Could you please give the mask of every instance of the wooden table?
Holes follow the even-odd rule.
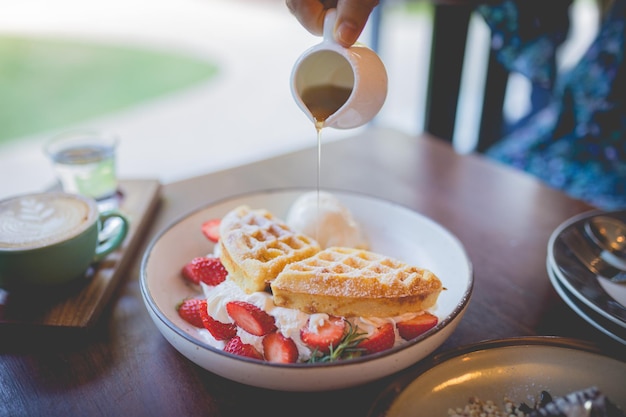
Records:
[[[194,209],[226,196],[264,189],[297,186],[315,186],[317,182],[317,148],[313,142],[310,149],[163,186],[161,201],[154,222],[137,252],[133,264],[105,312],[93,328],[78,332],[49,329],[5,332],[0,334],[0,416],[306,416],[360,416],[365,414],[377,394],[389,382],[390,378],[356,388],[324,393],[283,393],[253,388],[223,379],[198,367],[181,355],[163,338],[149,318],[140,295],[138,280],[141,257],[146,246],[154,235],[169,223]],[[428,136],[412,137],[386,130],[371,130],[362,136],[323,144],[321,186],[363,192],[406,205],[442,224],[458,237],[466,247],[475,269],[475,284],[473,298],[465,316],[454,333],[434,354],[486,339],[533,335],[559,335],[597,342],[602,348],[616,351],[623,348],[580,318],[558,297],[549,282],[546,270],[546,248],[549,236],[558,225],[569,217],[592,208],[544,185],[533,178],[494,163],[482,157],[458,155],[444,142]]]

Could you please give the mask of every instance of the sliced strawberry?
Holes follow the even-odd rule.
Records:
[[[209,331],[213,337],[217,340],[228,340],[236,336],[237,330],[236,325],[232,323],[224,323],[216,320],[208,314],[208,312],[205,307],[204,313],[201,316],[203,327]]]
[[[202,232],[206,238],[215,243],[217,243],[219,239],[219,230],[221,219],[212,219],[203,223],[201,227]]]
[[[264,337],[262,342],[264,350],[265,359],[270,362],[281,363],[295,363],[299,357],[297,346],[293,340],[284,336],[279,332],[273,332],[268,334]]]
[[[372,335],[363,340],[358,344],[358,348],[363,349],[369,354],[386,350],[392,348],[395,342],[395,334],[394,325],[391,323],[386,323],[376,329]]]
[[[410,340],[418,336],[437,325],[438,321],[438,317],[425,311],[423,314],[418,315],[411,319],[396,323],[400,336],[406,340]]]
[[[241,301],[232,301],[226,304],[226,309],[229,315],[239,327],[253,335],[259,336],[263,336],[277,329],[274,317],[252,304]]]
[[[301,338],[304,343],[311,348],[319,351],[325,354],[329,353],[331,346],[335,347],[340,344],[344,336],[346,325],[342,318],[332,316],[321,325],[318,327],[316,331],[309,328],[309,323],[302,328],[300,332]]]
[[[217,285],[225,280],[228,273],[218,257],[196,257],[184,266],[182,270],[182,276],[196,284],[202,282],[208,285],[214,286]]]
[[[207,304],[206,300],[200,299],[186,299],[178,305],[177,309],[179,316],[189,323],[196,327],[203,328],[202,312],[207,312]]]
[[[263,360],[263,356],[261,354],[253,345],[247,344],[242,341],[239,336],[235,336],[229,340],[223,350],[230,353],[238,355],[252,358],[256,359]]]

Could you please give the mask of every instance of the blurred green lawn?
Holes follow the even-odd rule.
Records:
[[[16,138],[51,129],[58,128],[129,107],[154,98],[206,81],[217,74],[218,68],[214,63],[179,54],[122,46],[42,38],[0,37],[0,145]]]

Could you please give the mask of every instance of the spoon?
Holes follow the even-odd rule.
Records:
[[[595,216],[585,223],[585,231],[594,243],[606,251],[623,261],[626,261],[626,223],[612,217],[606,216]]]

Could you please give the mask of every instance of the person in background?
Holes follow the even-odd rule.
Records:
[[[552,0],[547,3],[540,0],[493,0],[486,2],[471,1],[490,28],[492,39],[491,46],[497,52],[498,60],[509,70],[526,76],[533,84],[533,109],[527,117],[509,128],[501,139],[485,152],[488,157],[532,174],[551,186],[604,210],[626,210],[626,72],[624,49],[626,30],[626,0],[599,0],[602,19],[595,39],[576,65],[564,73],[557,74],[555,56],[557,48],[566,38],[569,28],[568,10],[573,0]],[[305,28],[314,34],[321,34],[325,10],[336,6],[338,14],[334,37],[342,45],[349,46],[356,42],[378,0],[286,0],[287,7]],[[471,3],[458,0],[455,3]]]

